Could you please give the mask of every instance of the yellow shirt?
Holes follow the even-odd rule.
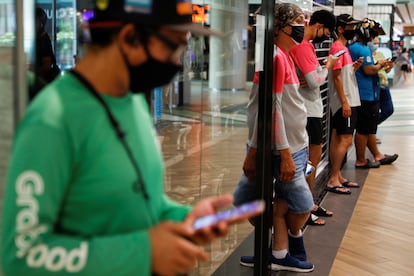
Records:
[[[377,74],[378,74],[380,81],[380,86],[383,87],[387,87],[388,85],[388,80],[387,73],[385,69],[386,68],[383,68],[379,70]],[[373,53],[374,62],[376,63],[379,60],[385,59],[385,57],[383,53],[379,51],[377,51]]]

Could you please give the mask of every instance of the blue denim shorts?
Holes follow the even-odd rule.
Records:
[[[258,194],[258,189],[256,186],[256,182],[257,184],[256,178],[249,180],[243,171],[242,174],[233,194],[233,204],[236,206],[261,198]],[[246,153],[248,152],[249,148],[248,144],[246,144]]]
[[[258,190],[256,186],[256,178],[249,180],[243,172],[233,194],[233,204],[236,206],[258,199],[259,199]]]
[[[293,154],[292,155],[296,168],[296,172],[292,181],[290,182],[283,182],[279,181],[280,169],[280,163],[281,161],[280,156],[274,156],[274,166],[275,188],[276,198],[281,198],[286,200],[288,204],[288,209],[292,212],[297,214],[301,214],[309,212],[313,209],[314,204],[313,197],[305,178],[305,174],[306,166],[308,162],[308,150],[309,149],[305,148]]]

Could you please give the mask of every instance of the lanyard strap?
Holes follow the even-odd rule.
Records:
[[[125,138],[125,132],[121,129],[120,125],[112,113],[109,107],[100,95],[88,80],[87,80],[80,74],[76,71],[72,70],[69,72],[76,77],[87,89],[88,92],[93,96],[94,96],[104,109],[106,113],[108,119],[118,138],[126,152],[130,161],[133,166],[137,176],[137,179],[133,186],[133,190],[136,192],[141,192],[146,200],[148,200],[149,196],[143,181],[142,175],[139,167]]]

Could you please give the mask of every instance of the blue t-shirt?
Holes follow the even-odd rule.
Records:
[[[369,47],[359,42],[355,42],[348,46],[353,62],[354,61],[363,56],[364,60],[362,65],[356,72],[356,77],[361,101],[374,101],[379,99],[379,82],[378,84],[379,79],[377,74],[373,75],[368,75],[364,73],[363,68],[365,66],[374,65],[374,60],[371,51]]]

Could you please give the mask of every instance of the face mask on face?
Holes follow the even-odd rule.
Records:
[[[378,46],[376,43],[375,45],[373,41],[371,41],[367,43],[368,46],[371,50],[373,52],[377,51],[378,47]]]
[[[356,31],[354,30],[345,30],[343,34],[344,38],[347,40],[351,40],[355,37]]]
[[[318,34],[319,30],[317,30],[316,36],[313,40],[313,43],[321,43],[327,40],[330,40],[330,36],[329,38],[328,36],[324,34],[324,29],[322,29],[322,34],[323,32],[322,36],[318,36]]]
[[[164,85],[169,83],[178,72],[181,68],[181,66],[168,62],[167,63],[161,62],[153,58],[149,52],[146,45],[145,49],[148,58],[146,62],[137,66],[131,66],[123,53],[124,59],[128,67],[130,80],[130,84],[129,88],[132,93],[149,93],[153,89]]]
[[[300,44],[302,42],[304,35],[304,25],[302,24],[290,24],[292,31],[289,35],[297,44]]]

